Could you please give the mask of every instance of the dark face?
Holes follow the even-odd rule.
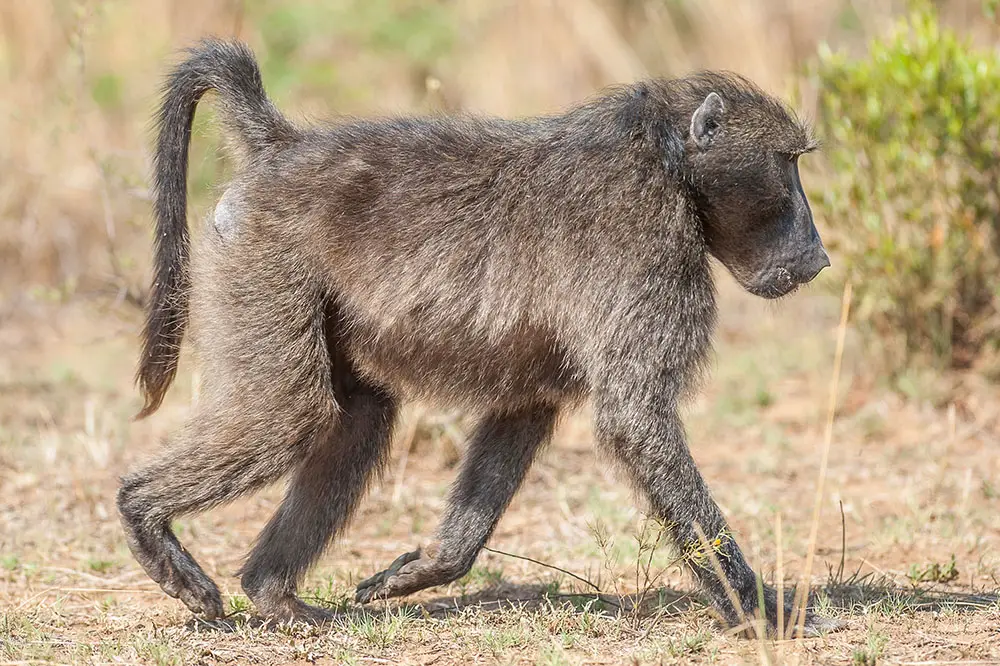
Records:
[[[809,204],[801,185],[797,161],[799,154],[810,148],[802,130],[789,119],[783,125],[781,116],[752,119],[743,123],[729,121],[720,98],[712,93],[693,116],[691,135],[695,145],[691,161],[706,227],[706,237],[710,252],[723,263],[742,286],[752,294],[766,298],[779,298],[810,281],[830,263],[814,224]]]

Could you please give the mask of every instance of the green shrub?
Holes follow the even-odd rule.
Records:
[[[818,122],[832,174],[811,197],[839,260],[847,269],[856,295],[855,323],[895,375],[914,362],[939,367],[967,367],[987,352],[996,352],[1000,338],[1000,65],[998,52],[982,51],[940,24],[929,4],[919,3],[886,37],[872,41],[867,56],[859,60],[823,49],[812,74],[820,92]]]

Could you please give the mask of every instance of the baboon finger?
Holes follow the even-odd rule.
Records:
[[[377,597],[384,587],[386,580],[394,575],[410,562],[420,559],[422,551],[418,550],[406,553],[396,558],[388,568],[362,581],[357,585],[355,599],[357,603],[365,604]]]
[[[435,558],[425,556],[406,560],[398,568],[391,567],[377,576],[378,581],[358,594],[360,603],[365,603],[374,599],[386,599],[408,595],[430,587],[449,583],[467,572],[467,567],[457,566]],[[396,559],[395,564],[401,562],[403,557],[412,556],[413,552]]]

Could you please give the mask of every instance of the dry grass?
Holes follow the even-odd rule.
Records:
[[[820,586],[823,612],[847,621],[847,629],[820,639],[760,643],[732,638],[720,632],[668,549],[658,546],[626,488],[595,456],[585,413],[567,420],[548,454],[535,467],[498,529],[490,547],[554,565],[595,583],[601,593],[567,574],[487,551],[466,580],[365,612],[348,601],[354,583],[432,534],[454,469],[455,451],[440,426],[418,428],[403,476],[397,476],[404,450],[397,446],[390,473],[365,502],[354,526],[321,562],[306,584],[307,596],[345,611],[338,623],[319,629],[262,627],[250,614],[233,575],[252,539],[281,499],[280,487],[178,524],[181,537],[221,585],[235,614],[224,624],[202,624],[157,590],[130,558],[112,510],[115,476],[156,446],[158,437],[184,417],[190,397],[190,374],[185,374],[162,413],[139,425],[126,422],[138,403],[129,383],[138,316],[124,304],[96,314],[83,304],[21,312],[0,331],[0,471],[0,540],[0,661],[46,660],[67,663],[405,663],[733,663],[841,663],[880,655],[879,663],[998,659],[1000,540],[994,521],[1000,499],[1000,400],[989,389],[970,383],[952,410],[939,410],[872,391],[865,383],[863,351],[847,343],[838,417],[833,427],[826,483],[828,491],[816,539],[813,585]],[[816,474],[825,421],[822,408],[833,358],[837,304],[808,291],[774,312],[739,292],[726,280],[716,377],[688,414],[695,456],[755,566],[773,583],[777,564],[775,518],[781,514],[783,580],[788,584],[807,568]]]
[[[594,455],[586,413],[567,419],[548,455],[536,465],[491,542],[492,548],[553,565],[591,582],[524,560],[487,551],[463,581],[365,612],[347,601],[353,584],[432,534],[461,446],[462,419],[414,410],[385,479],[363,506],[353,529],[328,553],[306,583],[309,596],[344,611],[338,623],[318,629],[263,626],[253,618],[232,574],[281,497],[280,487],[178,524],[179,534],[226,592],[233,615],[218,624],[198,623],[147,579],[128,554],[113,511],[116,477],[183,418],[196,385],[189,362],[163,411],[147,422],[129,423],[138,401],[130,383],[139,313],[129,300],[141,294],[148,259],[147,128],[159,78],[173,48],[205,32],[241,35],[261,51],[269,89],[294,115],[455,108],[524,113],[558,108],[616,80],[706,66],[736,68],[778,91],[790,88],[796,68],[823,38],[851,47],[900,4],[836,0],[764,2],[714,0],[674,3],[548,0],[499,3],[469,0],[430,27],[434,40],[376,42],[365,36],[388,18],[358,11],[362,0],[338,0],[318,6],[307,2],[5,0],[0,22],[0,393],[0,663],[539,663],[1000,663],[1000,533],[1000,395],[969,376],[928,382],[908,401],[884,392],[865,366],[865,350],[848,334],[834,421],[824,411],[836,344],[837,304],[812,288],[774,308],[753,300],[724,280],[715,377],[687,414],[694,454],[750,558],[766,580],[790,583],[809,571],[826,613],[847,620],[845,631],[802,642],[740,641],[721,632],[625,488]],[[200,123],[191,167],[195,210],[203,210],[226,168],[213,130]],[[948,3],[949,19],[996,39],[996,26],[975,25],[972,1]],[[811,503],[825,443],[829,447],[818,521]],[[280,26],[294,36],[290,63],[281,60]],[[390,9],[404,0],[380,0],[364,6]],[[809,90],[799,87],[808,114]]]

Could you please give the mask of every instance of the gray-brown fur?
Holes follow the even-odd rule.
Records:
[[[716,311],[708,254],[718,257],[750,292],[770,298],[786,294],[828,264],[798,179],[795,157],[813,147],[807,130],[779,103],[735,75],[715,73],[622,86],[560,115],[523,120],[465,117],[348,120],[324,126],[295,128],[267,102],[251,52],[239,44],[205,41],[174,71],[167,84],[155,167],[157,240],[154,288],[138,376],[148,414],[157,408],[173,376],[188,316],[206,378],[198,406],[160,458],[123,478],[118,502],[131,549],[151,577],[195,611],[214,618],[223,612],[218,590],[168,529],[171,518],[212,507],[291,474],[289,493],[241,569],[243,588],[265,616],[320,620],[326,615],[295,597],[297,581],[347,522],[367,484],[385,460],[400,402],[417,399],[466,407],[482,414],[432,547],[400,557],[390,568],[359,585],[358,600],[386,598],[449,582],[468,571],[565,407],[592,399],[597,437],[684,547],[696,542],[695,523],[711,536],[728,529],[689,453],[677,407],[705,367]],[[184,207],[187,142],[195,104],[209,88],[220,92],[224,120],[240,145],[243,163],[189,257]],[[747,609],[757,606],[756,578],[734,541],[725,541],[720,559],[732,586]],[[726,623],[738,621],[721,582],[709,569],[695,572]],[[768,590],[768,614],[773,623],[777,601]]]

